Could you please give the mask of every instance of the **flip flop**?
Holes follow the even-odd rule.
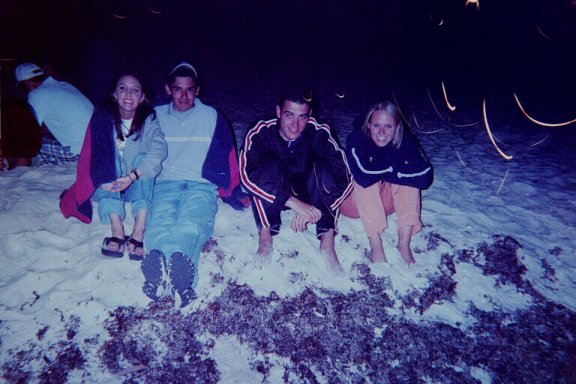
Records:
[[[124,256],[125,244],[125,240],[112,236],[110,237],[105,237],[103,241],[101,249],[101,253],[106,256],[116,258],[121,258]],[[118,249],[116,250],[112,250],[108,249],[108,248],[111,243],[116,244]]]
[[[131,237],[127,237],[128,253],[129,259],[135,261],[140,261],[143,259],[144,255],[144,243],[135,239]],[[129,249],[130,244],[135,248],[132,251],[132,253]],[[142,251],[142,254],[135,252],[139,249],[143,250]]]

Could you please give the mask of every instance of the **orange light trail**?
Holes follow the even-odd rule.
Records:
[[[456,107],[452,105],[451,104],[448,100],[447,94],[445,88],[444,82],[443,81],[441,82],[442,88],[442,89],[445,101],[447,105],[449,110],[451,111],[455,111],[456,109]]]
[[[531,121],[539,125],[540,125],[548,127],[559,127],[568,125],[576,122],[576,119],[561,123],[545,123],[537,120],[528,115],[521,104],[516,94],[514,92],[514,97],[517,104],[524,115]]]
[[[465,4],[466,8],[468,5],[475,5],[477,10],[481,9],[480,8],[480,5],[479,0],[466,0]]]
[[[484,98],[483,103],[483,114],[485,126],[490,140],[495,148],[502,157],[507,160],[511,160],[514,156],[507,155],[502,151],[500,149],[497,145],[493,137],[488,123],[486,111],[486,101]]]

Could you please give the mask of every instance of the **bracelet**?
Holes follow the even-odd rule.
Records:
[[[138,180],[139,178],[139,176],[137,172],[136,173],[136,169],[134,169],[130,172],[133,173],[135,176],[135,180]]]
[[[131,173],[130,173],[127,175],[128,177],[131,181],[132,182],[134,182],[136,180],[131,177]]]

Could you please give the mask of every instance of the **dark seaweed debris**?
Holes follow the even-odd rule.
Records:
[[[174,303],[169,299],[151,304],[147,309],[131,307],[120,307],[115,309],[106,323],[106,328],[111,337],[102,348],[101,356],[104,366],[113,372],[128,371],[127,376],[132,380],[149,382],[170,383],[207,383],[218,382],[219,374],[215,362],[211,359],[206,357],[204,350],[205,346],[196,339],[199,329],[196,324],[190,323],[190,318],[184,317],[178,312],[173,309]]]
[[[475,375],[478,370],[490,375],[493,383],[576,383],[576,329],[576,314],[563,306],[551,302],[534,290],[524,276],[526,270],[518,258],[519,242],[509,237],[495,236],[492,244],[484,243],[473,249],[442,254],[437,273],[430,274],[428,287],[414,291],[405,297],[396,297],[389,278],[373,276],[368,265],[359,263],[352,266],[357,280],[363,286],[361,290],[344,293],[308,287],[295,297],[259,296],[249,286],[227,281],[223,293],[205,307],[186,315],[174,308],[174,303],[169,300],[152,303],[146,308],[120,307],[112,311],[106,323],[107,341],[97,345],[95,340],[76,341],[78,321],[70,318],[61,340],[48,346],[48,351],[57,351],[55,358],[40,348],[40,339],[46,332],[42,327],[34,339],[2,366],[2,378],[10,383],[47,382],[64,382],[71,370],[82,370],[86,363],[81,351],[98,349],[102,367],[124,379],[125,383],[148,382],[189,382],[218,383],[221,379],[217,364],[210,356],[220,336],[231,336],[254,351],[248,362],[251,369],[261,375],[263,384],[271,381],[271,368],[282,369],[284,383],[421,383],[430,382],[453,383],[479,383]],[[471,263],[487,275],[494,276],[497,284],[510,284],[532,298],[532,306],[509,313],[500,309],[489,312],[483,311],[471,304],[466,315],[474,319],[473,325],[468,328],[438,322],[414,321],[392,314],[394,308],[413,309],[422,314],[433,304],[454,299],[456,284],[454,277],[459,263]],[[31,370],[31,361],[44,362],[40,373]]]
[[[64,323],[64,334],[61,339],[47,345],[39,344],[31,340],[18,351],[10,351],[10,355],[14,358],[2,364],[2,379],[9,383],[27,383],[31,382],[52,383],[67,383],[69,374],[74,370],[81,370],[85,367],[86,359],[79,344],[75,339],[80,323],[80,319],[75,316],[70,316]],[[42,368],[38,371],[34,371],[29,365],[32,361],[42,362]],[[36,334],[37,340],[41,341],[48,327],[43,327]]]

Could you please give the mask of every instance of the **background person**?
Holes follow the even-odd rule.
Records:
[[[15,68],[15,76],[19,86],[23,86],[28,93],[27,99],[33,110],[39,125],[45,127],[47,131],[42,140],[42,146],[38,155],[40,164],[59,164],[77,160],[80,152],[87,127],[94,109],[92,103],[75,87],[67,82],[59,81],[48,75],[38,66],[32,63],[23,63]]]
[[[382,102],[372,107],[366,115],[361,129],[355,129],[347,139],[346,152],[350,169],[354,178],[354,189],[352,193],[341,206],[341,213],[346,216],[355,218],[360,217],[369,240],[371,249],[371,259],[375,262],[387,262],[382,244],[381,233],[388,227],[387,216],[395,212],[398,225],[398,249],[404,261],[409,265],[415,262],[410,246],[412,236],[422,229],[420,190],[428,188],[433,180],[433,169],[415,136],[403,126],[400,110],[394,103]]]
[[[2,103],[1,114],[2,153],[8,164],[8,170],[18,166],[30,166],[34,157],[38,154],[41,146],[42,136],[41,131],[27,101],[14,98]]]

